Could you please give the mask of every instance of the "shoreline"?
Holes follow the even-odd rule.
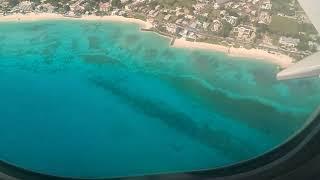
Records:
[[[211,44],[202,42],[193,42],[182,39],[176,39],[175,42],[172,47],[177,48],[197,49],[202,50],[219,52],[223,53],[228,56],[232,57],[243,58],[249,58],[253,60],[259,60],[271,63],[278,65],[282,68],[286,68],[291,65],[293,64],[293,59],[290,57],[286,55],[278,53],[279,54],[273,54],[269,53],[266,51],[258,49],[253,49],[237,48],[224,46],[215,44]]]
[[[124,16],[105,16],[85,15],[84,15],[80,17],[81,18],[64,16],[60,14],[50,13],[34,13],[22,14],[18,13],[16,14],[12,14],[4,16],[0,16],[0,22],[10,22],[31,21],[52,20],[76,20],[97,21],[102,21],[117,22],[130,23],[137,24],[142,28],[149,29],[153,27],[153,25],[149,22],[144,21],[139,19],[123,17]]]
[[[258,49],[250,49],[229,47],[220,45],[212,44],[201,42],[193,42],[182,39],[175,39],[175,41],[171,47],[176,48],[195,49],[211,51],[224,53],[228,56],[242,58],[248,58],[256,60],[260,60],[278,65],[283,68],[285,68],[293,64],[293,59],[286,55],[278,53],[279,54],[272,54],[266,51]],[[52,20],[77,20],[98,21],[102,21],[117,22],[138,24],[141,28],[148,29],[152,28],[154,26],[149,22],[138,19],[124,17],[122,16],[101,16],[89,15],[81,16],[80,18],[66,17],[60,14],[48,13],[38,13],[18,14],[20,13],[4,16],[0,16],[0,22],[12,22],[29,21]],[[167,38],[171,38],[160,34],[156,33],[159,35]]]

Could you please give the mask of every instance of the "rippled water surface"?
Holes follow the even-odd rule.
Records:
[[[82,177],[106,177],[193,170],[224,166],[259,155],[280,144],[305,124],[308,116],[320,103],[320,80],[316,79],[293,80],[280,82],[275,79],[277,66],[258,61],[228,57],[219,53],[170,48],[168,39],[149,32],[140,32],[137,25],[94,22],[66,21],[43,21],[28,23],[0,23],[0,160],[31,170],[52,175]]]

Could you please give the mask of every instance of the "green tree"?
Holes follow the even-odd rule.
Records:
[[[261,39],[263,34],[267,32],[269,32],[269,30],[268,25],[264,24],[261,24],[257,23],[256,26],[256,40],[259,39]]]
[[[240,16],[238,22],[240,24],[245,24],[250,22],[250,17],[247,15],[243,15],[245,16]]]
[[[223,36],[224,37],[229,37],[230,34],[233,28],[233,26],[229,23],[225,21],[222,22],[223,26],[219,34]]]
[[[34,0],[30,1],[33,2],[37,5],[39,5],[41,2],[41,0]]]
[[[301,40],[298,45],[297,48],[298,50],[303,51],[309,50],[310,47],[309,46],[308,41],[302,40]]]
[[[282,13],[286,15],[293,16],[295,12],[295,10],[291,10],[289,4],[290,2],[291,4],[292,0],[271,0],[272,4],[272,9],[271,11],[273,15],[275,15],[279,13]]]
[[[315,53],[316,52],[318,51],[316,46],[312,46],[311,49],[311,51]]]
[[[59,2],[61,1],[57,0],[46,0],[46,3],[50,3],[50,4],[58,9],[59,8],[61,8],[61,4]]]
[[[65,5],[64,8],[64,12],[67,12],[71,10],[69,5]]]
[[[9,6],[12,7],[17,6],[15,5],[19,4],[19,0],[10,0],[9,2]]]
[[[231,16],[238,17],[240,16],[236,11],[231,9],[227,9],[227,13]]]
[[[153,9],[158,5],[160,4],[156,1],[153,1],[149,3],[150,8]]]
[[[111,5],[114,7],[121,8],[121,1],[119,0],[112,0]]]
[[[269,32],[269,30],[268,25],[264,24],[257,23],[256,26],[257,27],[256,32],[259,33],[264,33]]]
[[[317,36],[316,42],[320,44],[320,35],[318,38]]]
[[[84,11],[86,11],[90,12],[94,9],[93,8],[89,3],[84,6]]]

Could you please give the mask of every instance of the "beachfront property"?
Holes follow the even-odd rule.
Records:
[[[279,43],[280,45],[288,48],[293,48],[297,47],[300,41],[300,39],[293,38],[289,37],[282,36],[281,38],[280,36]]]
[[[233,27],[233,32],[232,32],[234,35],[237,41],[244,41],[248,42],[252,41],[255,36],[255,31],[254,27],[246,26],[239,26],[234,28]]]
[[[34,3],[29,1],[22,1],[11,9],[11,12],[16,12],[25,13],[32,12],[34,9]]]
[[[55,7],[49,3],[45,3],[47,4],[41,4],[35,7],[35,11],[38,12],[39,12],[54,13],[55,9]]]
[[[106,0],[100,1],[78,0],[71,0],[64,4],[61,0],[21,1],[16,3],[6,0],[0,0],[0,12],[7,14],[18,12],[24,13],[33,12],[45,12],[63,14],[70,16],[93,15],[104,16],[109,15],[130,17],[147,21],[152,23],[153,30],[171,37],[183,38],[187,40],[205,42],[225,46],[241,47],[265,49],[265,47],[272,47],[272,51],[290,56],[297,60],[301,59],[317,51],[320,43],[319,33],[315,29],[306,15],[296,0],[288,0],[288,6],[283,6],[282,0],[168,0],[164,1],[150,0]],[[293,40],[289,37],[294,37],[299,40]],[[267,43],[263,42],[267,39],[269,39]]]
[[[112,7],[110,2],[104,2],[106,3],[100,2],[99,5],[99,10],[102,12],[108,12],[111,8]]]
[[[218,32],[222,29],[223,25],[221,22],[221,21],[218,20],[214,20],[212,25],[212,29],[210,29],[214,32]]]

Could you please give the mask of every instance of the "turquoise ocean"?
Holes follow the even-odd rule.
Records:
[[[284,81],[276,81],[277,66],[257,60],[229,57],[224,54],[197,50],[180,49],[169,47],[170,40],[150,32],[140,32],[138,25],[117,23],[74,21],[8,22],[0,22],[0,160],[26,169],[51,175],[88,178],[124,176],[155,173],[178,172],[222,167],[255,157],[269,151],[284,142],[308,123],[307,119],[320,103],[320,82],[318,78]]]

